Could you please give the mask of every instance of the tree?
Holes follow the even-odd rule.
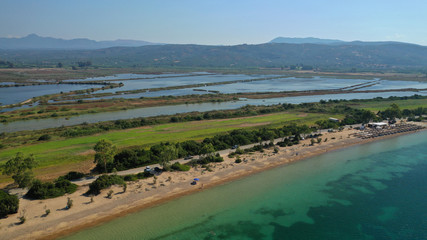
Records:
[[[397,104],[393,103],[391,106],[384,111],[379,114],[384,119],[394,120],[396,118],[401,118],[402,116],[402,112]]]
[[[106,171],[107,173],[107,164],[108,162],[112,162],[115,154],[117,150],[116,146],[110,141],[106,139],[100,139],[94,147],[95,152],[96,152],[94,161],[99,167],[99,165],[103,165],[105,173]]]
[[[159,158],[159,163],[163,168],[167,167],[170,161],[171,160],[177,158],[178,154],[176,147],[173,145],[165,145],[164,144],[163,149],[160,153]]]
[[[57,68],[62,68],[63,66],[63,65],[60,61],[57,65]]]
[[[200,155],[204,155],[209,156],[216,151],[215,150],[215,149],[213,145],[211,144],[213,143],[206,143],[208,144],[204,144],[200,150]]]
[[[31,183],[33,176],[32,169],[37,165],[32,154],[26,157],[24,155],[22,152],[18,152],[15,157],[6,162],[6,163],[3,167],[3,174],[10,176],[13,178],[15,183],[21,188],[26,187]]]

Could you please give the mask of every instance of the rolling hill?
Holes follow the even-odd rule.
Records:
[[[123,47],[135,47],[156,44],[151,42],[132,40],[126,40],[104,41],[96,41],[84,38],[67,40],[57,38],[47,37],[42,37],[35,34],[31,34],[27,36],[20,38],[0,38],[0,49],[18,50],[27,49],[98,49],[105,48],[122,46]]]
[[[0,50],[0,60],[12,61],[16,66],[55,66],[59,61],[66,66],[74,65],[79,61],[91,61],[94,66],[115,67],[147,67],[205,67],[250,68],[255,67],[278,68],[285,68],[298,65],[322,70],[329,69],[340,69],[347,70],[351,69],[400,71],[404,69],[425,71],[427,67],[427,47],[413,44],[393,42],[345,42],[337,44],[323,44],[301,43],[296,44],[286,43],[270,43],[254,45],[216,46],[194,45],[150,45],[138,47],[117,47],[89,50]]]

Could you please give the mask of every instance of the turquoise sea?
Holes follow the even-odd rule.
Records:
[[[399,239],[416,240],[427,240],[427,131],[366,144],[328,153],[289,165],[280,167],[198,193],[183,197],[173,201],[123,217],[96,227],[79,232],[64,239],[246,239],[336,240],[360,240],[364,239],[387,240]]]

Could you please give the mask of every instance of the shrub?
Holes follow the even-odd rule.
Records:
[[[202,158],[198,160],[196,160],[196,163],[199,164],[207,164],[213,162],[222,162],[225,160],[218,154],[214,155],[212,155]]]
[[[131,175],[126,175],[123,177],[124,181],[136,181],[138,180],[138,176],[133,174],[129,174]]]
[[[238,147],[235,151],[236,154],[242,154],[245,152],[240,148]]]
[[[76,191],[77,189],[77,185],[72,183],[68,180],[60,177],[54,182],[49,182],[43,183],[39,180],[37,179],[33,181],[32,186],[28,192],[27,192],[26,196],[33,199],[44,199],[53,198],[65,195],[67,193],[72,193]]]
[[[65,175],[60,177],[61,178],[65,179],[70,181],[79,179],[84,177],[85,175],[86,174],[79,172],[71,171]]]
[[[138,178],[139,179],[144,179],[149,177],[153,177],[154,175],[149,172],[141,172],[136,175]]]
[[[100,194],[101,190],[104,189],[105,189],[113,185],[124,185],[125,183],[123,177],[116,175],[102,175],[89,185],[89,189],[86,194],[92,194],[96,195]]]
[[[20,216],[18,219],[20,220],[19,224],[24,224],[26,222],[26,218],[23,214],[23,216]]]
[[[8,214],[12,214],[17,213],[19,206],[19,201],[17,196],[13,195],[11,195],[1,190],[0,191],[0,218],[6,217]]]
[[[107,198],[110,199],[112,198],[112,194],[115,192],[112,190],[110,190],[107,194]]]
[[[239,158],[238,157],[235,161],[235,163],[241,163],[243,161]]]
[[[175,163],[171,165],[171,168],[176,171],[189,171],[191,167],[188,165],[180,164],[179,162],[175,162]]]
[[[51,136],[47,134],[44,134],[40,136],[38,140],[39,141],[46,141],[51,139]]]
[[[73,205],[73,201],[69,196],[67,199],[66,209],[70,209]]]

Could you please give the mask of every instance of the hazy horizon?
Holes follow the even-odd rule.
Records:
[[[427,30],[423,25],[427,20],[424,9],[427,9],[427,2],[418,0],[408,2],[379,0],[374,2],[365,0],[349,3],[336,0],[325,2],[310,0],[303,3],[295,2],[248,0],[224,1],[226,0],[208,1],[185,0],[181,1],[166,0],[162,1],[139,1],[131,0],[118,2],[109,0],[76,1],[57,1],[5,0],[1,2],[0,17],[0,37],[23,37],[33,33],[43,36],[66,39],[85,38],[100,41],[122,39],[140,40],[158,43],[216,45],[257,44],[267,42],[277,37],[313,37],[327,39],[337,39],[345,41],[396,41],[427,45]]]

